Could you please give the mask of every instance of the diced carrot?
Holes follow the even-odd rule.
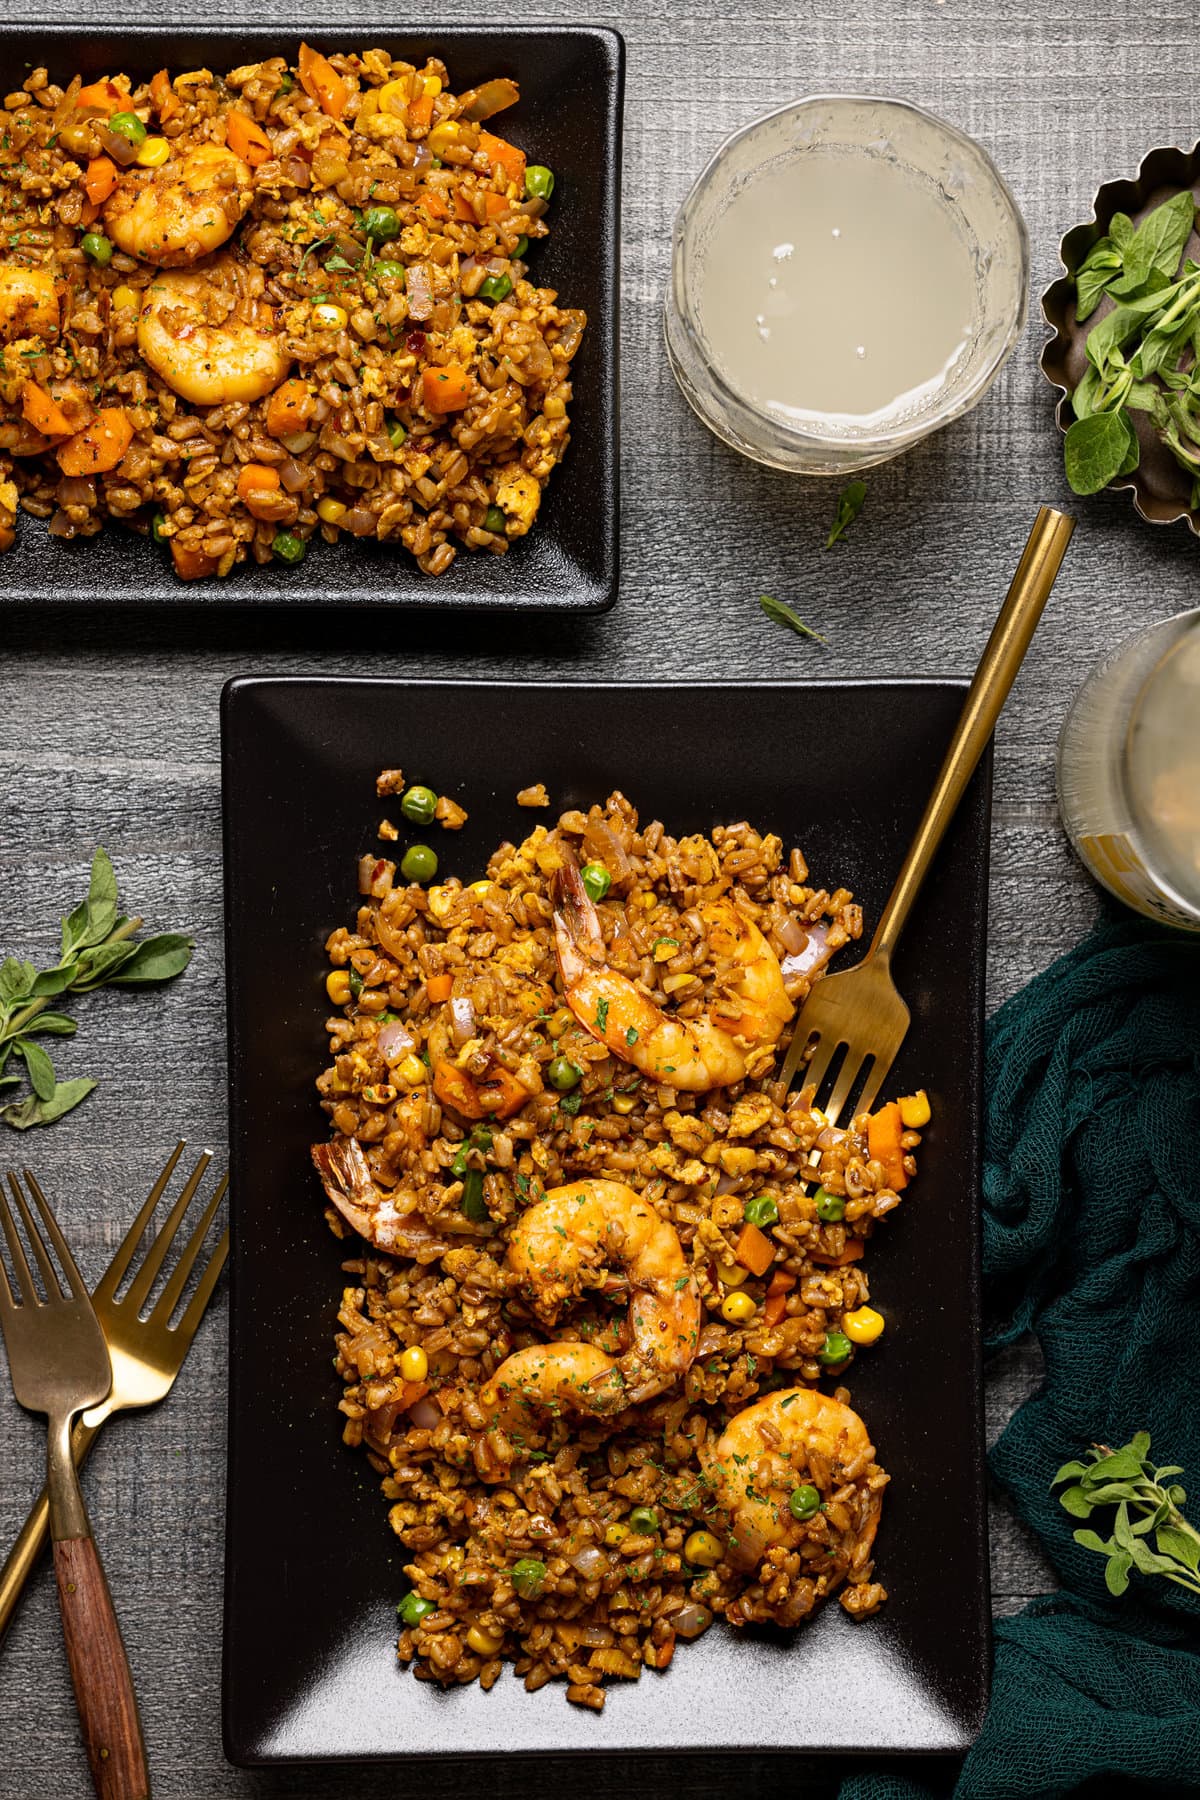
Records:
[[[490,219],[498,219],[504,217],[512,210],[513,202],[509,197],[487,190],[485,194],[485,208],[486,216]]]
[[[810,1260],[827,1267],[841,1267],[862,1258],[865,1248],[864,1240],[860,1238],[848,1238],[842,1252],[836,1256],[832,1256],[816,1250],[809,1251]]]
[[[274,467],[248,462],[241,469],[237,483],[237,493],[252,515],[263,518],[275,517],[276,507],[275,497],[280,489],[280,475]]]
[[[31,381],[24,383],[22,398],[23,417],[39,432],[50,437],[70,437],[76,429],[67,418],[59,405],[51,395]]]
[[[302,44],[299,51],[298,66],[302,87],[329,117],[340,120],[350,94],[349,86],[323,55]]]
[[[762,1313],[763,1320],[768,1328],[773,1328],[785,1314],[787,1303],[787,1295],[784,1291],[774,1294],[769,1294],[764,1302]]]
[[[773,1276],[767,1288],[767,1297],[771,1298],[781,1294],[785,1295],[797,1286],[797,1277],[780,1269]]]
[[[87,86],[80,88],[75,99],[76,109],[94,111],[109,115],[118,110],[126,101],[128,97],[109,79],[103,78]]]
[[[205,578],[215,573],[218,560],[202,552],[184,549],[175,539],[170,539],[170,548],[176,574],[181,579],[187,581]]]
[[[456,364],[424,369],[422,380],[423,403],[430,412],[443,413],[461,409],[470,402],[475,384],[468,372]]]
[[[438,1004],[443,1002],[450,998],[453,982],[452,974],[447,973],[441,973],[428,978],[426,984],[427,995],[431,1003]]]
[[[526,162],[525,153],[514,145],[485,130],[480,133],[479,144],[493,167],[501,166],[510,185],[515,185],[519,190],[524,188]]]
[[[166,122],[180,109],[181,103],[171,84],[168,72],[165,68],[156,73],[150,83],[150,96],[162,122]]]
[[[108,156],[100,156],[90,161],[84,174],[82,183],[89,200],[98,205],[103,203],[112,193],[117,183],[118,173],[116,164]]]
[[[81,203],[79,223],[84,228],[90,227],[98,217],[101,209],[98,203],[87,200]]]
[[[745,1223],[739,1235],[735,1250],[735,1260],[755,1275],[761,1277],[771,1265],[775,1252],[774,1243],[757,1227],[750,1223]]]
[[[428,216],[436,220],[446,220],[451,216],[445,201],[441,195],[434,190],[426,190],[420,195],[419,203]],[[458,198],[456,194],[456,211]],[[473,213],[469,215],[473,221]]]
[[[459,187],[454,194],[455,217],[459,219],[473,224],[477,222],[473,206],[463,190]]]
[[[310,383],[298,378],[289,378],[269,396],[266,407],[265,420],[267,432],[276,437],[287,437],[304,430],[316,407],[316,396]]]
[[[407,110],[407,122],[410,129],[427,130],[431,122],[434,102],[434,96],[424,93],[409,103]]]
[[[400,1406],[402,1411],[407,1411],[430,1392],[430,1382],[424,1381],[405,1381],[402,1388],[400,1398]]]
[[[113,469],[121,462],[133,438],[133,427],[124,409],[120,407],[101,408],[86,427],[69,438],[57,451],[57,459],[64,474],[68,476],[84,476]]]
[[[274,157],[274,148],[266,131],[249,115],[240,109],[234,108],[227,116],[226,142],[229,148],[253,168]]]
[[[868,1118],[868,1144],[870,1159],[881,1163],[888,1186],[897,1191],[907,1186],[908,1177],[903,1165],[903,1150],[901,1142],[903,1127],[899,1104],[893,1100]]]

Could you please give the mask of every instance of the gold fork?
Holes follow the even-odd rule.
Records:
[[[177,1327],[168,1324],[196,1264],[207,1232],[228,1186],[223,1175],[151,1313],[145,1320],[138,1318],[212,1157],[204,1152],[146,1254],[127,1293],[117,1302],[116,1295],[186,1144],[178,1142],[91,1298],[108,1346],[112,1367],[112,1385],[107,1397],[82,1415],[73,1432],[72,1449],[76,1465],[82,1464],[103,1424],[117,1411],[154,1405],[168,1393],[185,1359],[229,1252],[229,1232],[226,1228],[208,1260],[195,1291]],[[49,1501],[43,1488],[0,1574],[0,1639],[8,1626],[21,1592],[44,1549],[49,1532]]]
[[[891,975],[891,957],[913,903],[992,732],[1042,614],[1074,528],[1075,520],[1048,507],[1041,507],[974,678],[931,795],[865,957],[852,968],[820,978],[803,1004],[779,1080],[786,1091],[803,1065],[805,1082],[819,1092],[841,1047],[846,1051],[828,1099],[820,1107],[834,1125],[860,1079],[866,1075],[855,1112],[870,1111],[904,1039],[911,1018]]]
[[[13,1390],[21,1406],[47,1415],[47,1470],[55,1569],[64,1640],[94,1788],[102,1800],[147,1800],[149,1783],[144,1744],[130,1669],[104,1571],[92,1533],[71,1452],[70,1423],[83,1408],[104,1400],[113,1377],[104,1336],[67,1244],[33,1175],[26,1169],[24,1178],[40,1212],[45,1239],[37,1226],[15,1173],[8,1176],[11,1192],[40,1274],[44,1298],[40,1296],[11,1211],[0,1187],[0,1225],[8,1245],[16,1291],[0,1267],[0,1316]],[[68,1286],[65,1292],[45,1244],[48,1237]]]

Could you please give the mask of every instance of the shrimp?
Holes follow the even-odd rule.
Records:
[[[588,1416],[605,1416],[622,1410],[629,1402],[620,1370],[614,1360],[597,1347],[580,1342],[558,1341],[517,1350],[501,1363],[479,1395],[484,1408],[507,1433],[521,1435],[529,1426],[532,1412],[556,1414],[566,1409]]]
[[[231,259],[220,259],[203,270],[160,274],[150,286],[136,327],[140,355],[177,394],[196,405],[209,406],[258,400],[279,385],[286,376],[292,362],[276,332],[231,317],[235,302],[232,289],[218,280],[231,264]],[[225,322],[212,323],[213,314]]]
[[[788,1503],[799,1484],[812,1484],[831,1507],[834,1494],[856,1530],[852,1567],[863,1567],[877,1531],[882,1504],[881,1488],[867,1483],[868,1472],[873,1473],[874,1451],[863,1421],[850,1407],[813,1389],[801,1387],[772,1393],[736,1414],[719,1440],[708,1464],[720,1502],[733,1517],[728,1559],[739,1567],[752,1568],[769,1552],[794,1550],[812,1536],[809,1524],[794,1517]],[[780,1623],[796,1623],[796,1619],[776,1616]]]
[[[49,340],[57,337],[60,324],[59,299],[53,275],[47,269],[16,265],[0,265],[0,335],[6,340],[33,337]]]
[[[794,1009],[787,995],[779,963],[761,932],[724,897],[700,907],[714,957],[733,966],[729,997],[715,1000],[708,1015],[686,1020],[667,1014],[628,977],[608,966],[598,910],[586,892],[574,860],[567,860],[555,878],[557,905],[554,920],[558,964],[567,1003],[580,1022],[616,1056],[631,1063],[647,1077],[682,1090],[700,1092],[741,1082],[763,1048],[773,1048]]]
[[[107,233],[121,251],[164,269],[189,265],[225,244],[250,204],[254,189],[250,166],[223,145],[203,144],[153,170],[133,169],[122,176],[102,211]]]
[[[510,1238],[506,1260],[540,1317],[552,1326],[563,1303],[579,1293],[584,1272],[607,1263],[619,1266],[624,1278],[605,1282],[608,1291],[629,1286],[632,1347],[616,1365],[630,1404],[661,1393],[689,1368],[696,1354],[701,1315],[699,1290],[675,1230],[632,1188],[613,1180],[585,1179],[551,1190],[519,1218]]]
[[[345,1138],[312,1146],[311,1155],[328,1198],[340,1215],[367,1241],[383,1251],[427,1262],[446,1252],[449,1246],[415,1210],[404,1210],[394,1195],[385,1194],[376,1184],[358,1140]]]
[[[476,1121],[486,1118],[505,1119],[520,1110],[531,1098],[531,1091],[500,1063],[489,1057],[483,1071],[474,1076],[455,1059],[449,1028],[444,1021],[440,1020],[433,1025],[428,1038],[428,1047],[433,1074],[433,1088],[439,1100],[465,1118]],[[459,1055],[467,1055],[471,1051],[469,1043]]]

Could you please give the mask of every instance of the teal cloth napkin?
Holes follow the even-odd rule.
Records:
[[[989,1023],[986,1042],[983,1264],[993,1352],[1032,1330],[1045,1354],[1045,1385],[1019,1408],[991,1452],[989,1466],[1058,1573],[1062,1588],[995,1624],[993,1697],[980,1738],[958,1770],[906,1763],[865,1769],[843,1781],[838,1800],[916,1800],[935,1791],[963,1800],[1021,1800],[1026,1797],[1156,1790],[1174,1795],[1200,1792],[1200,1599],[1169,1581],[1135,1574],[1123,1599],[1108,1596],[1104,1558],[1073,1543],[1073,1520],[1048,1490],[1055,1470],[1099,1441],[1115,1447],[1147,1429],[1153,1461],[1184,1465],[1188,1517],[1200,1520],[1200,939],[1127,918],[1103,925],[1005,1005]]]

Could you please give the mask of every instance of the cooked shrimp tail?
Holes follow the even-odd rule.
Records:
[[[446,1252],[449,1246],[416,1211],[406,1212],[398,1205],[396,1196],[384,1193],[374,1181],[363,1150],[355,1138],[343,1138],[311,1147],[311,1156],[331,1205],[362,1237],[381,1250],[426,1262]]]

